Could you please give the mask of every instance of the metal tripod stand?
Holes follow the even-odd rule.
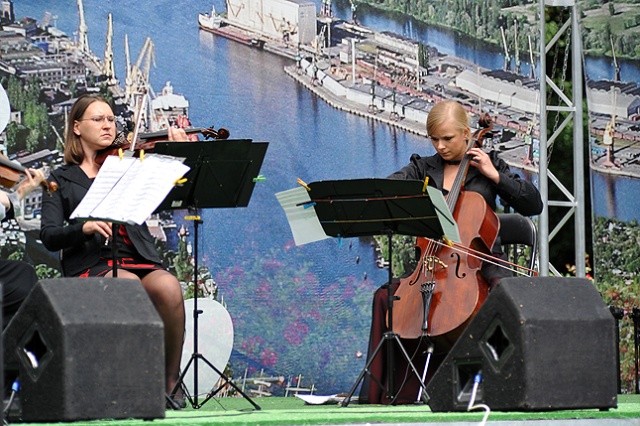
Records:
[[[399,348],[419,382],[422,391],[419,397],[427,403],[428,399],[424,382],[401,343],[399,335],[393,331],[393,304],[397,299],[391,288],[393,281],[393,234],[421,236],[428,238],[440,238],[445,234],[444,223],[449,232],[456,231],[455,222],[440,191],[429,187],[427,181],[400,180],[394,179],[355,179],[351,180],[319,181],[306,185],[310,199],[300,204],[300,208],[313,207],[325,235],[343,238],[379,235],[387,235],[390,259],[387,288],[388,306],[388,329],[375,350],[371,355],[349,394],[342,402],[342,406],[347,406],[357,387],[367,374],[380,385],[369,369],[373,361],[383,347],[387,349],[387,375],[386,391],[393,401],[398,396],[393,382],[394,348]]]
[[[199,294],[198,283],[198,225],[203,223],[196,210],[195,215],[186,216],[186,219],[194,222],[194,288],[193,325],[193,351],[189,360],[184,369],[181,373],[171,393],[172,399],[181,387],[186,398],[194,409],[200,408],[208,401],[216,395],[228,384],[230,385],[249,402],[253,405],[256,410],[262,409],[247,395],[228,377],[208,360],[198,349],[198,316],[204,312],[198,309],[197,303]],[[202,402],[198,402],[198,361],[202,361],[219,375],[223,382],[216,388],[215,386],[208,392]],[[184,379],[190,367],[193,367],[194,381],[194,394],[191,396],[184,385]]]
[[[387,232],[388,239],[389,255],[389,266],[388,281],[386,285],[388,306],[388,327],[389,331],[385,332],[377,347],[371,355],[348,395],[343,401],[341,405],[344,407],[348,406],[358,386],[367,373],[373,380],[377,380],[371,373],[369,369],[371,365],[382,348],[385,347],[386,351],[386,386],[379,385],[384,388],[386,393],[392,401],[395,400],[397,390],[394,383],[393,368],[395,364],[395,357],[394,350],[396,346],[400,349],[401,353],[407,362],[412,371],[416,376],[419,381],[420,387],[419,399],[426,403],[429,399],[424,382],[424,377],[420,375],[407,352],[401,342],[398,334],[393,332],[393,305],[396,298],[392,291],[393,270],[392,231]]]

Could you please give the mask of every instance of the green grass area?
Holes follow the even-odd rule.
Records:
[[[363,424],[370,423],[385,424],[418,423],[423,424],[447,422],[479,422],[484,415],[484,411],[446,413],[432,413],[427,405],[409,405],[391,406],[350,404],[347,408],[335,404],[327,405],[308,405],[298,398],[292,397],[269,397],[253,399],[262,409],[256,411],[249,402],[242,398],[223,398],[209,401],[199,409],[188,408],[180,411],[167,411],[165,419],[145,420],[101,420],[70,423],[76,426],[99,426],[106,425],[117,426],[182,425],[187,426],[232,425],[312,425],[335,424]],[[489,421],[508,420],[517,421],[586,419],[628,419],[640,417],[640,395],[619,395],[618,408],[602,411],[598,409],[564,410],[528,413],[522,412],[490,412]],[[52,425],[61,423],[37,423],[41,426]]]

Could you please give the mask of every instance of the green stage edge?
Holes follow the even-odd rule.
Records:
[[[187,408],[179,411],[166,410],[166,418],[150,420],[137,419],[117,420],[109,419],[63,423],[10,423],[15,424],[40,426],[68,424],[76,426],[135,426],[176,425],[180,426],[235,425],[328,425],[351,424],[389,424],[418,423],[422,424],[460,422],[481,422],[485,411],[445,413],[432,413],[427,405],[401,405],[397,406],[375,405],[359,405],[353,402],[346,408],[335,405],[307,405],[301,399],[294,397],[264,397],[251,399],[262,408],[256,411],[245,398],[223,398],[210,400],[202,407],[198,409]],[[618,395],[618,408],[602,411],[597,409],[567,410],[540,412],[491,412],[488,421],[519,421],[589,419],[640,419],[640,395]]]

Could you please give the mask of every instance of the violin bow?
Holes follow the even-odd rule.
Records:
[[[134,152],[136,142],[139,134],[142,121],[142,113],[146,107],[147,99],[147,95],[146,90],[143,94],[141,103],[136,115],[136,122],[130,148],[130,153]]]

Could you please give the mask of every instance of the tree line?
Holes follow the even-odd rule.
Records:
[[[528,57],[530,38],[534,56],[539,56],[539,6],[537,1],[525,0],[451,0],[447,1],[425,0],[359,0],[355,3],[379,9],[407,15],[418,21],[451,29],[499,47],[503,48],[502,31],[503,29],[510,55],[514,55],[517,47],[521,56]],[[636,43],[640,29],[640,0],[632,0],[621,4],[600,0],[586,0],[578,2],[579,19],[582,35],[584,52],[588,54],[611,56],[615,55],[620,58],[640,59],[640,44]],[[554,24],[545,17],[550,25]]]

